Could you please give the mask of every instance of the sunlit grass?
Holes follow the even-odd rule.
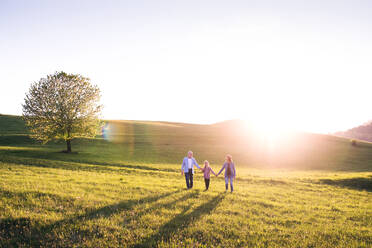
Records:
[[[307,148],[319,157],[309,161],[307,154],[297,168],[292,166],[288,168],[276,166],[269,168],[250,150],[244,156],[237,140],[232,147],[219,142],[220,137],[214,133],[204,133],[205,129],[195,126],[164,136],[161,124],[154,129],[137,126],[131,141],[114,144],[101,139],[87,139],[74,141],[73,148],[78,154],[65,154],[60,152],[65,144],[53,143],[43,146],[36,144],[25,137],[2,134],[7,138],[0,141],[0,247],[199,247],[370,247],[372,243],[372,178],[370,154],[372,150],[368,145],[354,149],[350,148],[346,141],[335,138],[319,137],[312,144],[320,144],[318,148]],[[179,162],[191,145],[199,161],[209,158],[215,171],[220,168],[225,150],[232,149],[237,166],[237,176],[234,193],[225,193],[223,177],[212,177],[210,190],[204,193],[204,181],[200,172],[195,175],[195,189],[185,191],[185,180],[181,175]],[[315,171],[310,164],[315,161],[320,163]],[[316,150],[327,145],[327,151]],[[185,133],[189,133],[190,137],[183,140]]]
[[[150,173],[145,169],[137,169],[123,170],[119,167],[109,166],[110,170],[99,171],[91,170],[91,165],[80,164],[80,168],[64,168],[64,163],[54,168],[42,167],[36,165],[0,163],[1,180],[0,187],[1,202],[0,207],[2,226],[7,225],[8,229],[2,229],[1,244],[30,244],[36,246],[67,246],[79,245],[95,247],[120,246],[180,245],[233,246],[283,246],[350,247],[367,246],[371,241],[372,206],[370,191],[342,185],[330,185],[322,182],[320,175],[314,177],[312,173],[289,172],[289,176],[283,171],[273,177],[256,174],[254,170],[240,176],[236,183],[236,190],[233,194],[225,193],[222,178],[212,178],[211,191],[203,192],[203,183],[200,172],[196,178],[195,189],[188,191],[184,189],[184,179],[177,172],[157,170],[157,166],[149,164],[149,168],[155,167]],[[372,173],[335,174],[323,172],[323,179],[340,180],[350,178],[363,178],[371,183]],[[24,230],[23,236],[18,233],[18,229],[14,225],[20,225]]]

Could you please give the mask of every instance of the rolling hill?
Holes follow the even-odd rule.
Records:
[[[28,138],[23,122],[20,117],[2,115],[0,122],[0,247],[241,247],[372,247],[372,176],[371,167],[372,147],[368,142],[353,148],[347,139],[332,136],[300,133],[280,140],[260,137],[240,122],[230,121],[213,125],[195,125],[180,123],[132,121],[108,121],[102,136],[91,139],[78,139],[73,141],[73,150],[78,153],[67,154],[59,152],[65,148],[64,143],[52,142],[42,145]],[[213,170],[218,171],[226,153],[232,153],[237,166],[237,177],[234,183],[234,193],[225,192],[224,176],[212,177],[209,191],[204,191],[202,172],[197,172],[194,177],[194,189],[185,190],[185,180],[180,171],[180,161],[189,149],[193,150],[198,161],[210,160]]]
[[[348,130],[347,131],[339,132],[335,133],[335,135],[347,138],[361,140],[372,142],[372,122],[368,122],[368,123],[359,126]]]
[[[78,139],[73,141],[73,150],[80,152],[79,159],[88,162],[99,162],[104,163],[107,157],[118,162],[139,163],[178,164],[188,150],[193,150],[199,161],[208,160],[213,164],[221,164],[226,154],[232,154],[235,161],[240,167],[261,168],[281,168],[331,170],[372,170],[372,144],[362,142],[356,147],[351,146],[348,139],[327,135],[304,133],[296,133],[283,137],[275,139],[258,135],[250,130],[242,121],[228,121],[211,125],[202,125],[179,123],[140,121],[107,121],[102,135],[94,139]],[[24,124],[20,117],[2,115],[0,119],[0,145],[19,147],[18,152],[21,147],[38,148],[38,152],[31,150],[24,151],[24,155],[38,157],[57,156],[62,159],[68,160],[69,156],[54,153],[50,155],[47,151],[52,151],[56,152],[64,149],[64,144],[52,142],[44,146],[28,138]]]

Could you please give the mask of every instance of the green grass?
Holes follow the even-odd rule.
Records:
[[[73,142],[73,149],[79,153],[67,154],[59,152],[65,148],[63,143],[50,143],[44,146],[30,140],[19,117],[0,115],[0,247],[213,247],[372,247],[372,146],[368,143],[362,143],[357,147],[352,147],[348,140],[325,135],[299,134],[288,143],[274,149],[269,148],[261,141],[249,135],[241,135],[235,126],[217,125],[191,125],[179,123],[139,122],[130,121],[116,122],[116,128],[110,142],[99,137],[95,139],[81,139]],[[211,160],[213,169],[219,169],[226,153],[231,153],[237,165],[237,177],[234,193],[225,193],[223,177],[211,178],[211,190],[205,193],[201,172],[195,176],[195,189],[185,190],[184,178],[180,174],[180,162],[189,148],[193,150],[199,162],[205,159]]]

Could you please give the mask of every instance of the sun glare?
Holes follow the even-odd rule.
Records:
[[[287,119],[274,119],[267,114],[267,118],[259,118],[249,119],[245,120],[246,126],[249,131],[254,134],[257,139],[266,145],[266,147],[270,150],[284,146],[287,144],[289,139],[294,136],[294,135],[298,130],[292,126],[291,120]]]

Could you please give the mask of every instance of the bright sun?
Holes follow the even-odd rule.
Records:
[[[268,115],[263,116],[265,117],[251,119],[244,121],[246,122],[247,130],[250,130],[250,132],[253,132],[257,139],[267,144],[267,147],[272,149],[277,148],[286,144],[289,139],[296,133],[297,129],[293,127],[291,121],[287,119],[281,118],[283,119],[275,119]]]

